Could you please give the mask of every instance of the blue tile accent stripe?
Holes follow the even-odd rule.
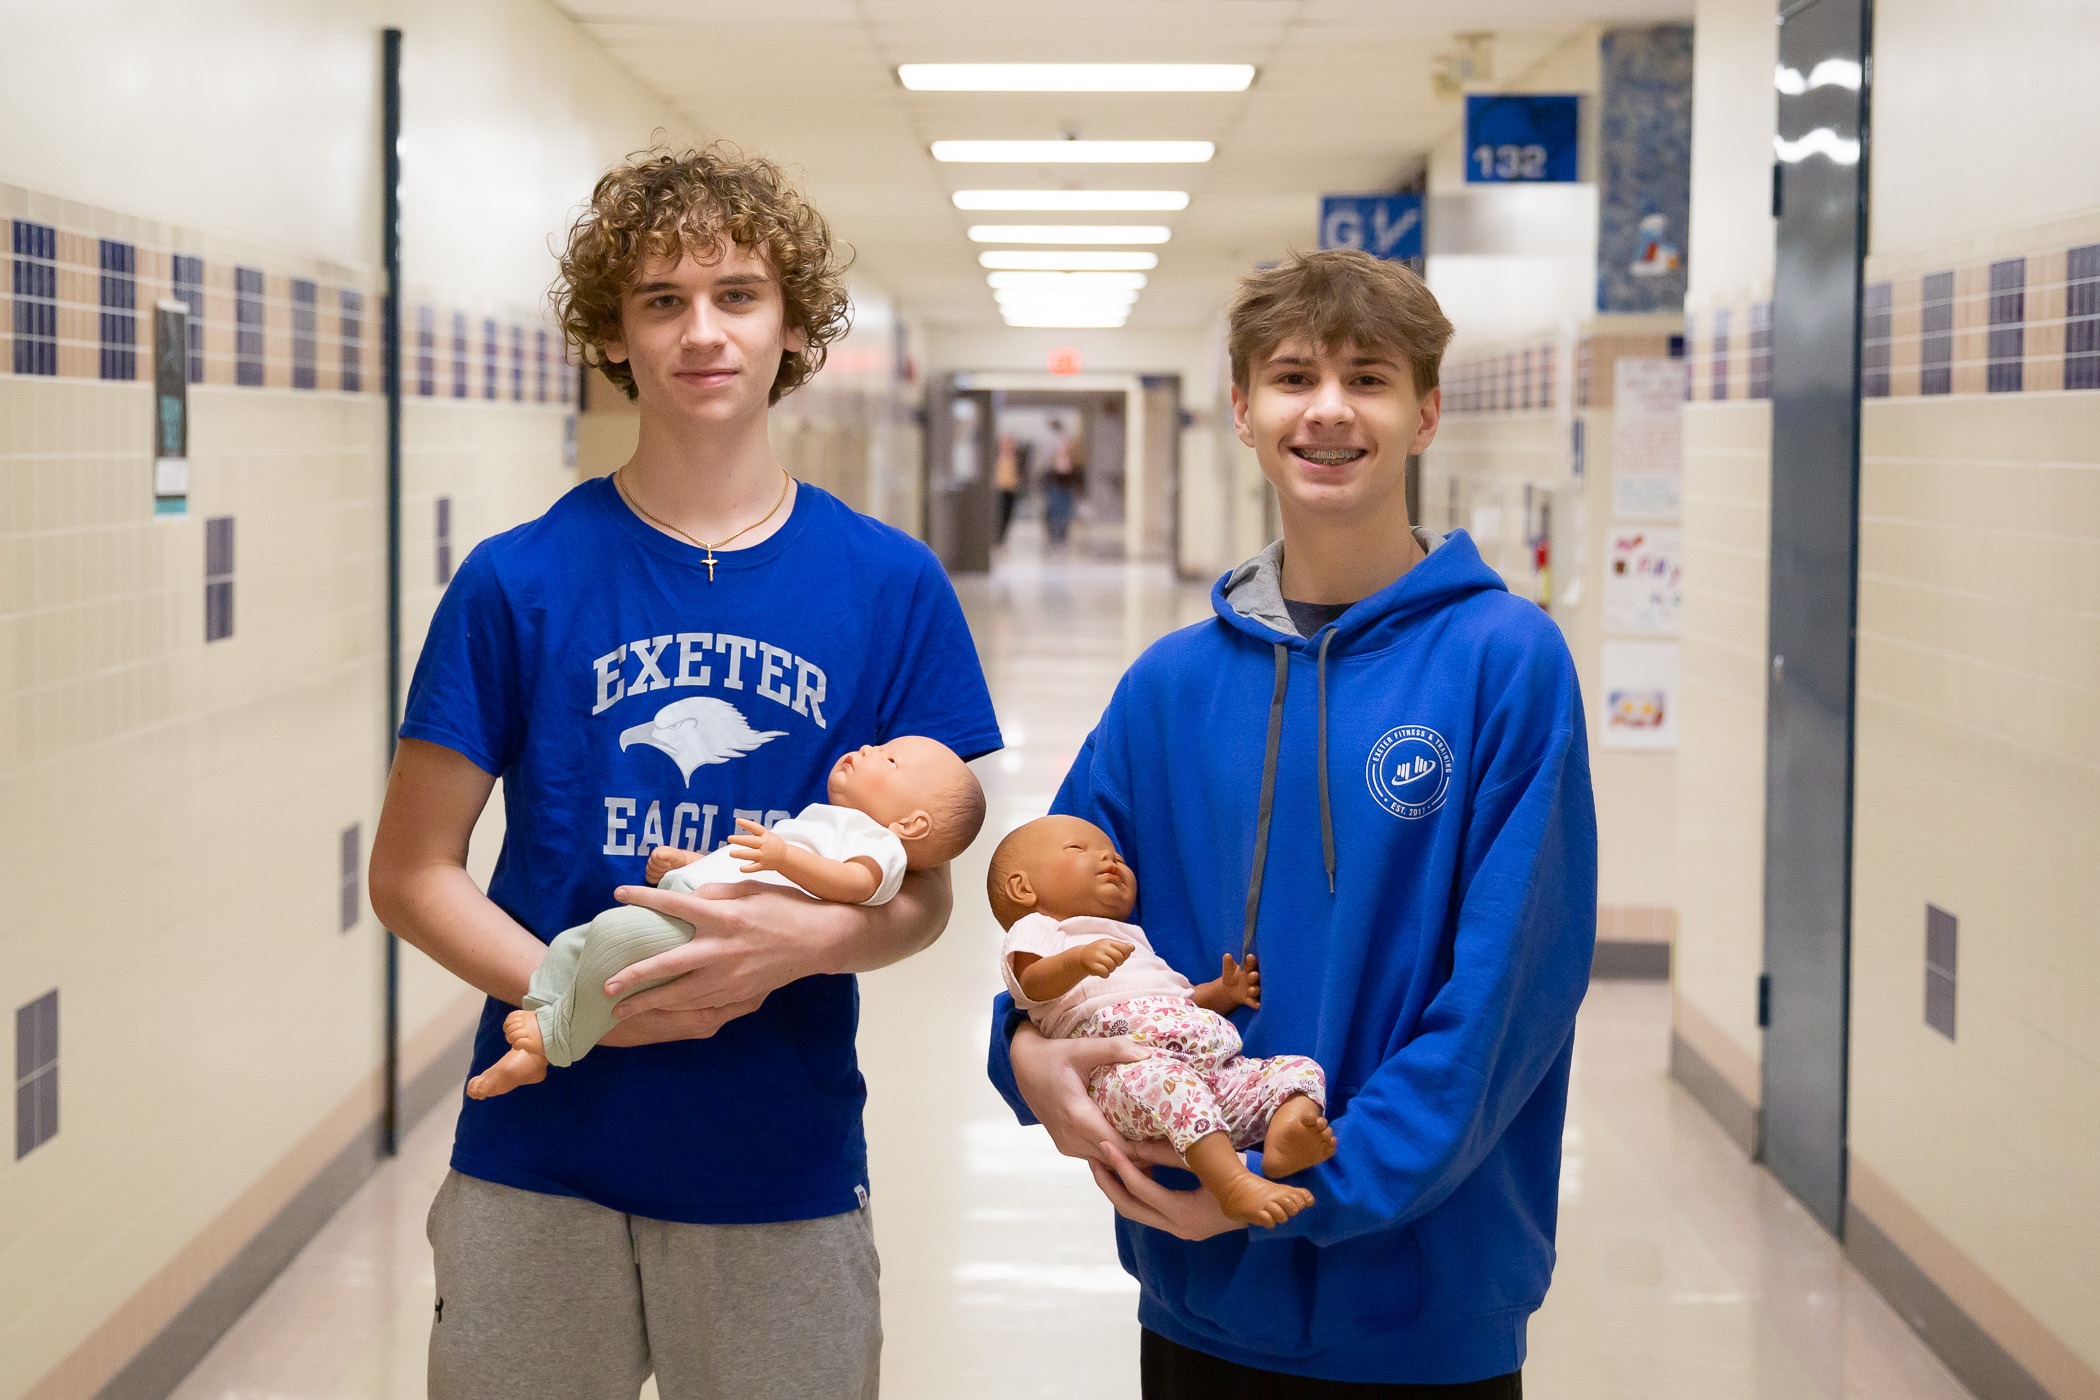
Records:
[[[137,373],[137,250],[133,244],[105,239],[99,241],[99,377],[105,380],[133,381]]]
[[[2014,258],[1993,263],[1990,269],[1989,333],[1988,337],[1987,390],[1992,393],[2021,391],[2024,381],[2024,345],[2026,258]]]
[[[236,294],[236,383],[257,388],[265,383],[264,355],[266,351],[265,312],[264,308],[265,276],[260,269],[237,267],[235,272]]]
[[[59,1014],[58,993],[55,989],[17,1008],[15,1019],[15,1157],[17,1161],[55,1136],[58,1130]]]
[[[339,339],[343,349],[341,360],[341,390],[354,393],[361,391],[363,293],[344,287],[339,293]]]
[[[1922,287],[1920,393],[1926,395],[1943,395],[1952,392],[1952,378],[1955,275],[1951,270],[1926,275]]]
[[[207,312],[204,263],[200,257],[175,254],[171,258],[172,282],[175,300],[183,301],[189,308],[187,327],[187,383],[196,384],[205,382],[205,328]]]
[[[291,283],[292,301],[292,385],[295,389],[310,390],[317,387],[318,289],[313,281],[295,278]]]
[[[211,262],[190,251],[209,235],[166,229],[158,246],[133,237],[134,219],[74,205],[66,224],[6,216],[10,263],[0,285],[0,330],[9,340],[0,373],[134,382],[149,369],[141,350],[155,302],[171,298],[190,307],[185,373],[189,384],[374,394],[384,387],[366,317],[374,284],[354,271],[308,260],[275,261],[268,251]],[[453,315],[460,330],[451,393],[500,402],[574,403],[578,373],[558,332],[532,315],[497,315],[442,306],[429,313]],[[466,339],[470,317],[482,325],[479,395],[471,393]],[[424,395],[444,394],[435,362],[416,384]],[[532,395],[526,393],[525,345],[529,325],[535,352]],[[0,183],[34,211],[46,195]],[[501,363],[508,344],[511,363],[507,393]],[[546,365],[537,363],[541,343],[546,345]]]
[[[2067,255],[2064,385],[2066,389],[2100,389],[2100,243],[2069,249]]]
[[[12,317],[13,371],[18,374],[54,376],[58,373],[56,230],[50,226],[19,219],[12,221]]]
[[[1886,281],[1867,285],[1863,295],[1861,393],[1863,398],[1888,397],[1890,390],[1890,371],[1892,340],[1892,285]]]

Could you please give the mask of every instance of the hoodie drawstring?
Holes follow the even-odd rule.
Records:
[[[1289,648],[1280,642],[1274,646],[1275,668],[1257,820],[1257,839],[1245,908],[1242,959],[1253,951],[1274,809],[1274,796],[1288,686]],[[1328,718],[1326,684],[1327,653],[1336,632],[1332,628],[1323,631],[1317,659],[1317,763],[1323,857],[1330,894],[1335,891],[1337,866],[1328,769]]]
[[[1269,840],[1283,718],[1288,685],[1288,647],[1279,643],[1274,646],[1275,672],[1269,717],[1263,773],[1257,818],[1257,838],[1245,911],[1242,958],[1247,957],[1253,950]]]
[[[1336,851],[1329,789],[1328,740],[1328,713],[1326,687],[1326,667],[1328,650],[1336,631],[1330,627],[1323,632],[1317,663],[1317,695],[1318,701],[1317,744],[1318,786],[1324,860],[1330,895],[1336,891]]]

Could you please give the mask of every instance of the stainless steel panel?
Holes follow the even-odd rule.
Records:
[[[1830,1230],[1842,1228],[1845,1182],[1854,649],[1856,611],[1861,273],[1865,242],[1870,0],[1812,0],[1781,6],[1778,75],[1778,222],[1772,335],[1773,444],[1765,890],[1765,965],[1771,984],[1763,1067],[1763,1141],[1766,1164]]]

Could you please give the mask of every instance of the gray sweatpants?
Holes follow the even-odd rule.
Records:
[[[806,1221],[745,1225],[678,1224],[623,1214],[583,1200],[514,1189],[452,1172],[443,1181],[428,1218],[438,1291],[428,1365],[428,1400],[633,1400],[653,1370],[661,1400],[876,1400],[880,1374],[879,1268],[868,1210]]]

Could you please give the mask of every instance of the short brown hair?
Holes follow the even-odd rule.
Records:
[[[1377,259],[1360,250],[1335,249],[1291,254],[1285,261],[1244,277],[1228,312],[1228,344],[1233,382],[1244,394],[1254,367],[1288,340],[1302,337],[1326,352],[1349,346],[1395,354],[1411,367],[1416,392],[1425,395],[1439,384],[1440,360],[1454,330],[1423,280],[1403,264]]]
[[[778,165],[720,142],[682,153],[659,147],[632,156],[597,181],[588,208],[571,227],[550,298],[564,334],[586,365],[597,368],[632,400],[637,393],[630,365],[605,358],[604,342],[619,335],[621,298],[647,260],[688,255],[711,260],[725,240],[763,254],[779,280],[785,306],[784,327],[807,338],[805,350],[785,353],[768,397],[771,404],[805,382],[822,367],[828,346],[847,332],[849,305],[844,276],[852,252],[834,243],[829,227]]]

